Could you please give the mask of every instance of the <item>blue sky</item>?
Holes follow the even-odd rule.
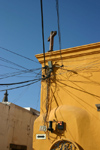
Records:
[[[3,47],[19,54],[23,55],[36,61],[35,54],[43,53],[42,38],[41,17],[40,0],[0,0],[0,47]],[[61,38],[61,47],[62,49],[93,43],[100,41],[100,0],[93,1],[95,0],[86,0],[82,1],[78,0],[59,0],[59,7]],[[32,107],[39,110],[40,106],[40,92],[41,82],[22,88],[14,90],[8,91],[9,95],[8,100],[20,106],[25,107]],[[56,4],[56,0],[43,0],[44,27],[45,45],[45,50],[48,51],[49,49],[49,44],[47,41],[51,31],[57,31],[57,21]],[[0,48],[0,57],[11,61],[23,67],[28,69],[32,69],[41,68],[41,65],[15,55],[4,50]],[[24,70],[17,66],[4,62],[0,58],[0,78],[4,77],[4,74],[9,75],[13,72],[20,71],[15,69]],[[27,74],[1,79],[0,79],[0,83],[7,83],[24,81],[34,79],[34,73],[29,73],[31,74]],[[56,36],[54,42],[54,50],[59,50],[59,43],[58,36]],[[3,98],[4,92],[0,92],[0,102]],[[0,86],[0,90],[10,88],[6,86]],[[13,67],[11,68],[6,68],[6,66]]]

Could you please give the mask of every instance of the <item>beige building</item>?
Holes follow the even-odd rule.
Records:
[[[7,99],[7,97],[6,98],[6,99],[4,98],[2,103],[0,103],[0,150],[32,150],[33,132],[33,128],[34,120],[38,117],[39,113],[39,112],[31,108],[23,108],[16,105],[12,103],[6,101]],[[7,95],[6,93],[6,97]]]

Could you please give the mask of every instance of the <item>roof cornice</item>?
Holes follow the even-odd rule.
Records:
[[[100,42],[96,43],[94,43],[86,45],[79,46],[65,49],[62,49],[61,52],[62,59],[67,59],[71,58],[80,57],[84,56],[89,55],[99,54],[100,52]],[[54,61],[59,60],[61,59],[60,54],[60,50],[56,50],[58,51],[46,52],[45,54],[45,58],[46,62],[50,60]],[[37,54],[36,57],[41,64],[44,63],[44,55],[42,54]]]

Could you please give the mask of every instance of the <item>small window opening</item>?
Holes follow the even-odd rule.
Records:
[[[10,150],[27,150],[27,146],[21,145],[10,144]]]

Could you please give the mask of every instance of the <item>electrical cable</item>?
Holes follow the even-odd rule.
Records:
[[[80,89],[69,85],[61,82],[60,81],[56,81],[63,85],[71,88],[79,91],[90,95],[95,97],[100,98],[100,96],[97,95],[86,91]]]
[[[96,63],[96,62],[100,60],[96,60],[94,61],[93,61],[89,63],[88,62],[85,66],[84,64],[82,65],[76,65],[78,66],[72,69],[75,70],[77,72],[81,71],[81,72],[85,70],[85,72],[88,71],[90,71],[88,70],[93,68],[94,69],[96,68],[97,69],[98,72],[98,68],[97,67],[100,66],[100,64],[99,66],[100,62]],[[68,68],[69,67],[71,67],[76,66],[74,65],[69,65],[71,66],[67,65],[69,66],[63,66]],[[93,72],[93,70],[91,71]],[[94,62],[95,62],[95,63],[94,64]],[[98,63],[98,66],[97,65]],[[100,70],[100,69],[99,68],[99,70]],[[95,71],[97,71],[95,70],[94,70]]]
[[[36,61],[34,61],[34,60],[22,55],[12,51],[3,47],[0,47],[0,49],[2,49],[6,51],[14,54],[21,57],[34,62],[36,63],[40,63]]]
[[[2,86],[7,86],[19,84],[23,84],[28,82],[32,82],[33,84],[33,80],[35,82],[42,80],[44,80],[50,77],[48,75],[47,77],[36,79],[29,80],[21,82],[12,83],[4,84],[0,84]],[[27,72],[29,71],[25,70],[23,71],[27,71]],[[10,89],[14,89],[16,88],[12,88]],[[40,68],[36,69],[37,70]],[[22,87],[24,86],[19,86]],[[35,70],[34,68],[33,70]],[[31,69],[30,71],[32,71]],[[54,76],[53,74],[52,76]],[[60,74],[61,74],[61,73],[60,72]],[[30,85],[30,84],[29,83],[29,85]],[[9,90],[9,89],[8,88],[8,90]],[[1,89],[1,91],[2,91],[2,90]],[[4,91],[4,90],[3,89],[3,91]]]
[[[63,66],[62,54],[61,53],[61,35],[60,28],[59,15],[59,7],[58,0],[56,0],[56,5],[57,17],[58,30],[59,43],[60,56],[61,57],[62,65]]]
[[[20,73],[19,73],[17,74],[10,75],[3,77],[1,77],[0,80],[3,79],[11,77],[14,77],[20,75],[25,73]],[[30,73],[28,72],[24,72],[26,73]]]
[[[0,76],[5,76],[0,78],[0,79],[4,79],[9,77],[13,77],[23,74],[28,73],[32,73],[37,70],[41,69],[42,68],[38,68],[36,69],[24,70],[17,72],[13,72],[9,74],[10,73],[8,73],[1,75]]]
[[[20,88],[31,85],[37,82],[39,82],[39,79],[38,81],[32,82],[28,84],[16,87],[7,89],[1,90],[0,91],[1,92],[8,90],[11,90]]]
[[[11,101],[11,103],[13,103],[18,102],[23,95],[25,95],[25,94],[29,88],[29,86],[26,86],[25,90],[24,88],[22,92],[21,90],[21,92],[19,95],[18,94],[16,98]]]
[[[19,84],[22,84],[34,81],[41,80],[41,78],[39,79],[28,80],[26,81],[20,82],[12,83],[0,84],[0,86],[7,86]]]
[[[44,77],[46,78],[41,78],[29,80],[20,82],[12,83],[0,84],[0,86],[7,86],[19,84],[23,84],[29,82],[40,80],[44,80],[48,78],[49,77]]]
[[[87,110],[88,110],[89,113],[93,115],[93,116],[97,118],[90,110],[91,109],[87,109],[87,107],[83,106],[85,105],[81,103],[82,102],[83,102],[93,109],[95,109],[95,107],[94,107],[88,103],[84,100],[80,98],[68,90],[66,88],[65,90],[69,96],[70,95],[75,101],[77,101],[77,103],[78,103]],[[63,89],[64,91],[64,86]],[[80,101],[79,100],[81,100],[81,101],[80,103]],[[77,99],[78,99],[79,99],[78,101]],[[59,86],[60,86],[60,85],[59,84]]]
[[[80,86],[73,82],[74,81],[67,80],[70,81],[73,85],[74,83],[74,86],[78,87],[78,88],[87,93],[90,93],[90,92],[87,91]],[[63,78],[67,79],[66,78],[66,77],[63,76]],[[93,94],[93,95],[94,95],[95,94]],[[91,93],[91,94],[92,94],[92,93]]]
[[[84,106],[85,103],[87,105],[93,109],[96,109],[91,105],[89,104],[84,100],[80,98],[68,90],[65,90],[70,97],[72,98],[79,104],[87,110],[87,107]],[[94,116],[96,117],[90,110],[89,108],[88,111],[88,112]],[[80,103],[83,102],[84,104]],[[80,99],[81,101],[82,102],[79,101]],[[64,89],[64,88],[63,87],[63,89]],[[78,99],[79,99],[79,100],[78,101]]]
[[[100,57],[94,57],[90,59],[94,60],[86,64],[84,64],[84,61],[88,61],[89,59],[90,58],[86,59],[88,58],[74,60],[69,60],[71,61],[68,60],[64,61],[64,60],[62,61],[68,63],[68,64],[75,61],[76,62],[77,61],[78,62],[83,61],[83,65],[78,65],[76,66],[76,64],[74,65],[69,65],[65,66],[65,65],[63,66],[68,68],[69,67],[74,67],[75,66],[77,67],[73,68],[73,70],[80,71],[84,70],[85,68],[85,70],[88,69],[86,70],[90,69],[90,66],[92,68],[92,66],[96,68],[98,63],[99,66],[99,62],[97,61],[100,61]],[[96,64],[96,62],[97,62],[97,63]],[[80,63],[79,62],[79,64],[80,64]],[[93,71],[94,70],[92,70],[92,71]]]
[[[43,49],[44,61],[44,68],[46,66],[45,63],[45,49],[44,36],[44,30],[43,17],[43,9],[42,0],[40,0],[41,10],[41,17],[42,29],[42,35],[43,45]],[[46,72],[46,67],[45,69],[45,74]]]
[[[85,76],[80,74],[77,72],[73,70],[62,69],[62,70],[66,70],[66,72],[63,72],[59,73],[60,75],[64,74],[68,72],[71,72],[80,76],[84,78],[85,79],[89,80],[89,82],[88,81],[84,81],[83,83],[89,83],[94,84],[97,85],[95,84],[100,85],[100,83],[92,80],[87,77],[85,77]],[[81,82],[83,81],[72,81],[75,82]],[[71,83],[71,80],[67,80],[70,81]],[[64,67],[65,67],[65,66],[64,65]],[[64,76],[63,75],[63,77],[64,77]]]
[[[12,69],[16,70],[20,70],[21,69],[11,67],[4,65],[0,64],[0,66],[1,66]]]
[[[29,70],[29,69],[26,68],[20,65],[8,60],[2,57],[0,57],[0,60],[6,62],[17,66],[18,67]]]

